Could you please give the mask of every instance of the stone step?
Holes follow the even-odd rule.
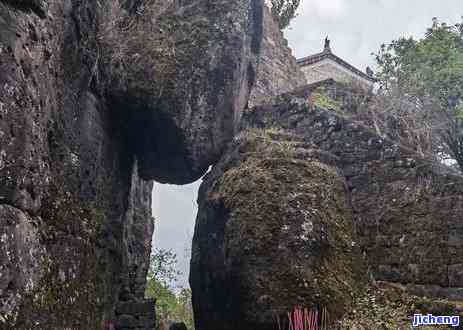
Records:
[[[119,303],[116,308],[116,320],[114,324],[114,330],[153,330],[155,326],[155,299],[145,299],[147,300],[142,300],[122,302]]]

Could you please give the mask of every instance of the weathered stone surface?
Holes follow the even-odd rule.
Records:
[[[17,295],[21,296],[25,294],[30,293],[37,289],[40,279],[46,271],[45,266],[46,255],[42,245],[39,241],[39,234],[36,226],[40,224],[40,219],[31,217],[16,208],[6,205],[0,205],[0,311],[0,315],[6,319],[14,318],[18,299]]]
[[[330,153],[337,158],[336,164],[347,180],[353,209],[358,242],[367,255],[375,278],[386,281],[426,285],[437,285],[443,288],[462,288],[463,284],[459,269],[463,256],[462,244],[463,216],[463,178],[442,165],[433,163],[419,157],[413,152],[377,135],[359,123],[352,122],[331,111],[309,107],[307,100],[308,95],[301,92],[298,97],[288,95],[279,98],[274,106],[259,107],[247,113],[243,122],[246,127],[278,127],[299,135],[308,143],[312,143],[322,150]]]
[[[458,301],[450,301],[443,299],[433,299],[428,296],[416,296],[410,293],[404,286],[399,283],[377,282],[367,286],[355,299],[354,305],[350,313],[346,314],[339,324],[339,329],[343,330],[364,329],[362,330],[377,329],[379,324],[382,327],[401,330],[410,329],[411,325],[411,316],[417,314],[425,315],[429,314],[436,315],[450,315],[463,317],[463,312]],[[448,329],[452,327],[444,325],[421,325],[422,329]]]
[[[25,258],[24,269],[12,263],[6,255],[1,255],[0,299],[7,302],[0,315],[0,327],[19,329],[39,328],[43,329],[62,328],[97,329],[105,322],[115,320],[115,307],[120,302],[136,302],[143,298],[153,226],[151,214],[151,179],[174,183],[185,183],[196,179],[215,161],[232,136],[254,80],[261,36],[261,0],[152,2],[157,15],[145,15],[139,1],[67,1],[47,0],[4,1],[0,2],[0,204],[7,220],[20,226],[2,228],[7,235],[13,234],[1,251],[12,251],[15,258]],[[156,44],[146,42],[146,35],[158,36],[162,28],[177,47],[173,64],[161,61],[163,75],[158,75]],[[129,38],[120,32],[129,26],[124,23],[136,23]],[[27,245],[37,252],[23,257]],[[30,274],[33,284],[24,280]]]
[[[108,173],[121,173],[123,167],[116,159],[124,153],[113,153],[103,128],[104,109],[96,109],[97,102],[88,102],[93,94],[76,86],[90,79],[79,47],[72,48],[78,43],[74,34],[74,26],[64,24],[69,14],[62,5],[55,2],[47,10],[47,15],[54,16],[54,20],[37,15],[30,7],[19,5],[12,7],[1,2],[0,10],[0,203],[18,210],[20,224],[25,227],[24,235],[6,243],[5,250],[20,251],[29,247],[42,252],[38,255],[31,253],[28,260],[18,266],[26,272],[35,272],[30,278],[31,282],[26,287],[10,285],[0,291],[0,297],[15,297],[9,300],[9,318],[2,314],[0,320],[0,327],[20,329],[77,326],[87,328],[96,323],[96,278],[95,243],[97,236],[97,218],[90,215],[97,212],[95,205],[106,211],[112,207],[107,201],[124,202],[124,192],[110,193],[124,179],[116,174],[112,178]],[[64,39],[75,42],[67,44],[74,52],[74,57],[67,57],[63,48]],[[78,62],[82,69],[71,76],[65,74]],[[102,183],[102,178],[110,178],[104,187],[95,182],[96,177]],[[20,277],[14,267],[9,270],[5,269],[0,274],[1,278],[10,270]],[[82,33],[90,32],[91,26],[82,24]],[[81,132],[89,122],[93,124],[91,129]],[[82,9],[84,5],[76,3],[75,10]],[[88,116],[95,116],[97,120],[91,122]],[[8,261],[1,259],[1,265],[8,265]]]
[[[47,11],[48,4],[47,0],[4,0],[12,6],[16,6],[15,7],[24,11],[29,11],[33,12],[39,16],[43,18],[45,15]]]
[[[128,301],[119,303],[116,309],[116,321],[114,324],[115,330],[139,330],[154,329],[155,325],[155,317],[154,313],[155,307],[155,301],[151,299],[145,300],[138,300]]]
[[[139,180],[127,135],[118,119],[111,116],[106,100],[103,96],[104,86],[96,82],[93,70],[97,62],[96,31],[96,3],[49,1],[45,16],[38,16],[26,6],[0,5],[0,203],[18,209],[26,219],[32,219],[35,231],[8,243],[5,249],[21,251],[31,239],[38,245],[37,250],[43,251],[44,259],[31,254],[31,263],[39,265],[31,279],[39,284],[32,289],[12,286],[1,289],[1,297],[15,297],[8,301],[12,316],[7,319],[7,328],[54,328],[75,327],[89,329],[95,328],[101,319],[112,318],[114,305],[127,278],[137,282],[131,289],[130,295],[143,295],[146,264],[139,261],[149,253],[153,225],[150,213],[151,182]],[[123,248],[122,240],[131,248]],[[29,266],[25,263],[22,267],[26,272]],[[138,230],[138,237],[131,235]]]
[[[261,55],[258,67],[256,82],[252,90],[249,102],[249,107],[251,107],[264,103],[273,97],[283,93],[292,91],[306,84],[306,80],[289,47],[288,43],[278,25],[273,18],[268,7],[265,7],[263,13],[263,36],[261,50]]]
[[[334,320],[351,307],[348,298],[356,292],[351,282],[360,283],[368,275],[376,280],[402,283],[409,293],[460,300],[463,286],[461,273],[463,212],[463,177],[443,165],[421,158],[413,151],[380,137],[368,128],[345,118],[338,113],[313,106],[310,87],[274,99],[274,104],[259,106],[245,112],[242,122],[242,131],[203,183],[198,200],[200,206],[194,236],[190,278],[197,327],[201,329],[272,329],[273,317],[296,306],[312,308],[327,305]],[[363,259],[357,257],[352,248],[357,248],[367,257],[368,273]],[[311,219],[311,233],[304,237],[304,220]],[[324,273],[323,279],[335,279],[328,284],[317,277]],[[333,251],[326,259],[322,251]],[[283,237],[281,228],[286,228],[288,235]],[[340,232],[330,232],[330,228],[337,228]],[[343,178],[348,190],[343,190]],[[404,313],[407,306],[398,308]],[[338,235],[336,240],[328,239]],[[308,241],[300,242],[306,236]]]
[[[221,160],[207,176],[201,187],[198,199],[199,209],[193,244],[190,277],[190,282],[193,292],[196,328],[205,330],[220,329],[274,329],[276,316],[281,316],[299,305],[309,309],[327,308],[334,319],[340,316],[352,300],[352,294],[362,275],[366,275],[366,269],[361,266],[361,259],[353,251],[353,238],[352,215],[344,179],[335,168],[320,161],[316,151],[299,139],[272,131],[247,131],[236,138]],[[358,273],[354,273],[354,264]]]
[[[122,233],[122,243],[119,247],[122,251],[122,267],[125,271],[122,277],[120,300],[125,301],[143,298],[145,293],[146,275],[148,271],[151,251],[152,237],[154,230],[154,224],[151,214],[151,202],[152,184],[148,185],[138,176],[136,163],[135,162],[129,188],[129,192],[126,211],[123,218],[124,222]],[[144,306],[150,306],[146,302]]]
[[[150,313],[155,307],[155,305],[154,300],[148,300],[146,301],[130,301],[122,302],[118,304],[116,310],[116,314],[122,314],[136,316],[145,315]]]
[[[249,93],[255,79],[262,35],[262,0],[237,0],[233,1],[215,0],[181,1],[174,3],[154,19],[155,12],[147,9],[134,21],[120,14],[122,20],[135,25],[126,36],[123,31],[106,37],[110,50],[117,52],[125,46],[129,47],[128,51],[123,50],[122,61],[131,61],[131,66],[110,59],[107,70],[112,83],[109,91],[115,109],[127,109],[134,115],[132,136],[142,177],[164,182],[183,184],[197,180],[220,155],[227,143],[235,133],[235,127],[248,100]],[[107,55],[112,59],[119,55],[115,53]],[[121,40],[130,40],[120,47]],[[139,39],[132,39],[134,34],[139,34]],[[125,68],[121,73],[116,66]]]

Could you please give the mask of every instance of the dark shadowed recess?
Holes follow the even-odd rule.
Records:
[[[26,12],[33,12],[42,18],[45,18],[45,12],[43,6],[44,1],[38,0],[1,0],[0,2],[3,2],[21,11]]]
[[[169,115],[159,111],[146,107],[147,102],[139,97],[133,97],[125,96],[123,97],[113,97],[110,106],[115,126],[122,131],[127,132],[126,136],[129,147],[137,158],[140,177],[146,180],[154,180],[160,183],[181,184],[185,184],[193,182],[202,176],[207,170],[207,165],[206,167],[195,170],[191,160],[185,147],[185,138],[181,131]]]
[[[218,324],[222,324],[226,330],[230,326],[234,327],[239,319],[240,312],[239,303],[239,289],[233,285],[237,281],[229,278],[230,274],[225,271],[225,255],[216,251],[223,251],[223,244],[225,236],[225,225],[229,218],[229,212],[221,202],[212,205],[202,213],[197,215],[203,220],[197,220],[195,228],[193,241],[198,241],[198,246],[202,244],[207,245],[210,237],[214,237],[214,241],[221,245],[214,249],[193,249],[192,254],[197,253],[204,257],[198,262],[191,262],[189,280],[191,288],[200,294],[193,294],[192,300],[196,324],[202,324],[205,329],[210,329]],[[205,195],[206,191],[204,183],[200,188],[199,192],[199,196]],[[208,295],[211,299],[207,301],[203,298],[203,294]],[[201,221],[207,222],[206,226],[198,226]],[[203,274],[207,274],[206,279],[200,277]]]

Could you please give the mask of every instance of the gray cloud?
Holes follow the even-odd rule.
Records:
[[[421,37],[426,29],[431,23],[432,17],[437,17],[442,21],[452,24],[460,22],[463,14],[463,0],[443,0],[439,1],[421,0],[302,0],[299,16],[293,21],[290,27],[285,33],[296,57],[303,57],[321,51],[323,46],[323,40],[326,35],[331,36],[333,52],[362,70],[368,65],[372,66],[374,61],[370,54],[377,51],[382,43],[387,42],[402,36],[408,36]]]

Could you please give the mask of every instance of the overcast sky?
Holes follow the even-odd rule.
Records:
[[[285,34],[296,57],[302,57],[321,51],[323,47],[323,40],[327,34],[331,40],[331,46],[334,53],[362,70],[368,65],[373,67],[373,59],[370,54],[377,51],[382,43],[387,42],[402,36],[413,36],[417,38],[422,36],[426,28],[430,26],[433,16],[450,24],[460,23],[463,12],[463,0],[301,0],[301,6],[299,14]],[[199,182],[185,186],[156,185],[153,192],[153,214],[156,219],[154,245],[159,248],[170,249],[177,253],[179,270],[183,272],[178,285],[187,286],[189,263],[189,256],[197,209],[196,198]]]
[[[460,23],[463,12],[463,0],[457,0],[305,0],[301,0],[301,6],[298,17],[293,21],[286,35],[296,57],[301,57],[322,51],[324,36],[329,35],[333,52],[337,55],[363,70],[368,65],[373,66],[373,59],[370,54],[377,51],[382,43],[387,42],[402,36],[408,36],[421,37],[425,31],[431,24],[433,16],[450,24]]]

